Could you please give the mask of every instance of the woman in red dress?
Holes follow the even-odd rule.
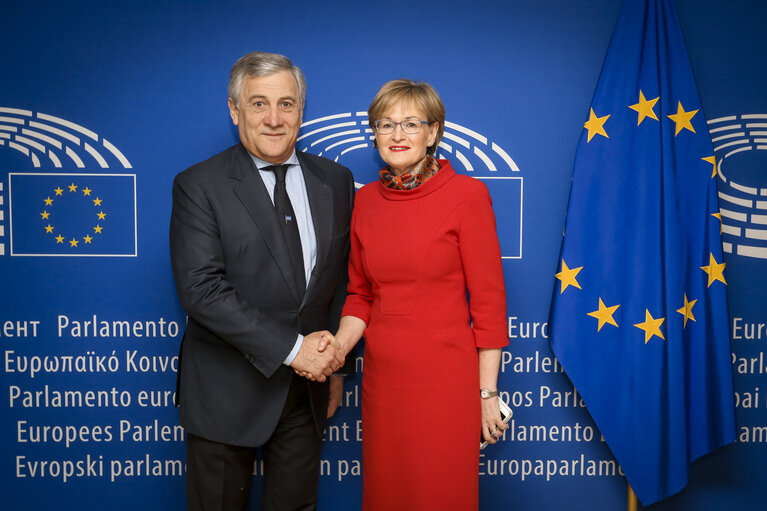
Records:
[[[448,161],[433,158],[444,129],[444,105],[431,85],[398,79],[384,84],[367,111],[379,153],[387,165],[380,173],[380,180],[357,191],[352,221],[348,295],[339,330],[333,342],[340,342],[344,354],[365,334],[362,392],[363,510],[470,510],[478,508],[479,432],[493,444],[507,426],[501,420],[496,389],[502,347],[507,345],[505,289],[494,215],[486,185],[473,178],[455,173]]]

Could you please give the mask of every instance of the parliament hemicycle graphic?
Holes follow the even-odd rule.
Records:
[[[717,159],[715,170],[720,181],[719,196],[721,206],[720,211],[725,251],[742,256],[763,259],[767,259],[767,187],[764,187],[764,162],[767,149],[767,114],[742,114],[713,119],[708,121],[709,128]]]
[[[96,133],[73,122],[42,113],[16,108],[0,107],[0,145],[26,156],[31,164],[24,172],[10,171],[7,181],[8,219],[4,223],[0,218],[0,230],[7,226],[8,254],[13,256],[137,256],[136,199],[136,174],[116,174],[111,168],[132,169],[130,162],[114,145]],[[84,173],[80,170],[94,167],[104,170],[100,173]],[[6,243],[1,243],[0,254],[6,254]],[[41,169],[54,169],[58,172],[46,172]]]

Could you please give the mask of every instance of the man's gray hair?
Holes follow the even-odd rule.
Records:
[[[286,57],[282,55],[263,52],[250,52],[237,60],[231,69],[228,90],[228,95],[238,108],[244,79],[248,77],[258,77],[271,75],[283,71],[290,71],[293,75],[297,84],[298,99],[301,107],[305,104],[306,84],[303,72]]]

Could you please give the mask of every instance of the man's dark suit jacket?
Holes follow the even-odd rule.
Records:
[[[181,347],[177,396],[182,424],[188,432],[213,441],[240,446],[261,446],[271,435],[281,414],[294,371],[283,364],[299,335],[325,329],[336,331],[346,291],[349,230],[355,183],[349,170],[326,159],[297,151],[303,173],[317,241],[316,263],[302,301],[298,299],[287,248],[269,194],[249,154],[240,143],[180,173],[174,180],[170,238],[171,258],[178,294],[189,319]],[[328,400],[328,383],[309,383],[313,411],[319,435],[324,430]]]

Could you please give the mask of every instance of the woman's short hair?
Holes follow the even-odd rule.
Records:
[[[283,71],[291,71],[296,81],[300,105],[305,106],[306,84],[303,72],[286,57],[282,55],[263,52],[250,52],[237,60],[231,69],[228,90],[229,97],[238,108],[243,82],[246,77],[258,77],[271,75]]]
[[[374,122],[381,119],[395,104],[401,101],[411,102],[421,110],[427,118],[422,120],[439,123],[437,136],[433,145],[427,148],[427,154],[434,155],[444,132],[445,108],[440,96],[432,86],[425,82],[417,82],[407,79],[397,79],[385,83],[380,89],[371,103],[368,110],[369,124],[374,129]]]

